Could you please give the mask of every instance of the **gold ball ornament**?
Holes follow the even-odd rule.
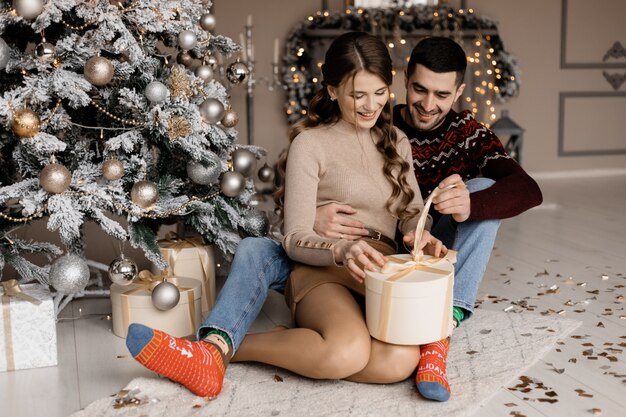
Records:
[[[42,13],[43,9],[43,0],[13,0],[13,7],[17,15],[27,20],[31,20],[36,18]]]
[[[222,118],[221,122],[224,127],[231,128],[236,126],[239,120],[239,116],[237,112],[231,109],[228,109],[224,114]]]
[[[256,164],[256,156],[250,151],[246,149],[240,148],[234,151],[231,156],[232,160],[232,166],[234,170],[240,173],[245,177],[249,177],[252,173]]]
[[[212,67],[208,65],[201,65],[197,67],[195,71],[195,75],[200,78],[206,83],[210,81],[214,76],[214,72]]]
[[[23,108],[14,112],[11,124],[11,128],[16,135],[21,138],[29,138],[35,136],[40,131],[41,123],[39,116],[31,110],[26,108]]]
[[[45,166],[39,174],[39,179],[41,187],[46,191],[50,193],[57,194],[64,192],[69,186],[71,182],[71,175],[68,169],[63,165],[55,163],[52,163]]]
[[[268,183],[273,181],[275,176],[275,172],[273,168],[271,167],[266,163],[259,169],[258,174],[258,176],[259,180],[263,182]]]
[[[96,56],[89,59],[86,63],[84,69],[84,77],[93,85],[99,87],[105,86],[113,79],[114,73],[114,69],[111,61],[106,58],[100,56]]]
[[[157,187],[153,182],[147,180],[143,180],[134,184],[131,190],[131,199],[133,203],[145,209],[153,205],[158,199],[159,195],[159,191]]]
[[[204,13],[200,18],[199,23],[202,28],[206,31],[212,31],[215,29],[216,25],[216,19],[214,15],[210,13]]]
[[[211,124],[215,124],[219,122],[223,117],[225,111],[224,106],[218,99],[212,98],[208,98],[202,102],[199,107],[199,110],[203,120],[207,123]]]
[[[113,181],[118,180],[122,178],[125,172],[122,162],[116,159],[109,159],[104,161],[102,167],[102,176],[108,180]]]
[[[193,57],[186,51],[183,51],[178,54],[176,59],[178,63],[186,67],[188,67],[192,65],[193,61]]]

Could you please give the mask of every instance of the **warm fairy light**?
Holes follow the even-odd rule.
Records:
[[[475,87],[475,91],[478,92],[480,92],[480,87]]]
[[[356,11],[360,14],[361,14],[365,11],[363,9],[359,9]]]
[[[295,106],[296,104],[297,103],[293,100],[291,101],[290,102],[290,106]]]
[[[490,109],[491,112],[495,112],[495,107],[491,106]]]
[[[464,9],[459,9],[459,14],[464,14]]]
[[[291,72],[295,72],[296,71],[296,67],[292,67],[290,68]]]
[[[497,74],[496,77],[497,79],[501,79],[501,75],[499,74]]]
[[[469,9],[468,10],[468,11],[470,14],[474,12],[475,11],[471,8]]]
[[[489,82],[488,84],[488,88],[491,89],[494,87],[493,83]]]
[[[329,12],[328,11],[324,11],[323,15],[326,17],[330,16],[329,15]]]
[[[294,112],[290,109],[289,109],[285,112],[289,115],[290,115]]]
[[[492,120],[496,119],[496,115],[495,114],[491,114],[490,119]]]
[[[480,46],[481,44],[480,40],[477,40],[475,43],[476,46]]]
[[[493,71],[489,69],[488,71],[487,69],[487,74],[490,75],[494,74],[493,73]]]
[[[409,62],[410,58],[410,56],[406,56],[405,60],[407,61],[405,62]]]
[[[313,21],[314,19],[314,17],[313,16],[309,16],[307,19],[310,21]]]
[[[491,100],[486,100],[486,104],[489,105],[493,104],[492,103]]]
[[[487,84],[487,82],[483,80],[481,83],[482,86],[486,86]]]
[[[472,102],[471,105],[473,107],[477,107],[477,103],[476,102]]]
[[[478,70],[477,69],[474,73],[474,75],[478,77],[479,75],[480,77],[481,72]]]
[[[494,91],[497,93],[499,91],[499,87],[495,86],[494,87]]]
[[[494,53],[494,49],[493,48],[489,48],[489,52],[492,53]]]
[[[302,109],[300,113],[303,115],[306,115],[307,111],[303,109],[303,111]]]
[[[434,17],[438,17],[439,16],[438,12],[435,11],[433,14]]]
[[[399,10],[399,15],[402,16],[406,15],[405,14],[405,13],[402,9],[400,12]]]
[[[514,78],[516,77],[512,76],[509,78],[513,81],[516,79]]]
[[[351,14],[351,10],[350,9],[346,9],[346,14]]]
[[[448,13],[448,18],[452,18],[453,16],[453,14],[452,13]]]
[[[492,65],[495,65],[493,66],[497,65],[497,62],[495,60],[493,60],[491,61]]]
[[[318,62],[317,65],[318,68],[321,68],[323,64],[323,62]]]
[[[388,47],[390,48],[394,48],[395,46],[393,42],[389,42]]]
[[[396,74],[396,70],[394,69],[392,69],[392,76],[395,76]]]
[[[479,57],[480,55],[480,53],[479,52],[475,52],[474,55],[475,57]]]
[[[390,93],[390,99],[393,100],[395,99],[395,95],[392,91],[392,93]]]
[[[468,57],[468,61],[474,63],[475,62],[474,58],[470,57]]]
[[[312,80],[313,83],[317,83],[318,82],[318,78],[317,77],[313,77]]]
[[[478,109],[477,108],[473,108],[472,111],[473,113],[477,113],[478,111]]]
[[[402,45],[406,44],[406,40],[405,39],[401,39],[400,42]]]
[[[471,101],[471,97],[467,96],[466,99],[467,102],[470,102]]]

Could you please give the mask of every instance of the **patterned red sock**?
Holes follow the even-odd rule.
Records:
[[[446,373],[446,360],[449,348],[449,339],[444,339],[439,341],[420,346],[420,358],[416,378],[417,389],[423,397],[438,401],[447,401],[451,395]]]
[[[225,369],[222,357],[218,349],[213,345],[203,341],[193,342],[183,339],[175,338],[161,331],[134,323],[128,328],[127,345],[134,358],[147,368],[166,377],[182,384],[195,394],[204,397],[216,397],[220,392],[222,387]]]

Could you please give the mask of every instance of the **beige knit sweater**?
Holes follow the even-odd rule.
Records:
[[[398,219],[384,207],[392,192],[392,187],[383,174],[384,158],[376,147],[377,137],[368,129],[357,132],[354,125],[342,120],[333,125],[317,127],[303,131],[295,138],[290,146],[285,179],[284,216],[284,233],[283,246],[291,259],[311,265],[322,266],[341,264],[341,259],[334,260],[333,247],[337,244],[345,244],[345,240],[324,238],[316,234],[313,229],[317,207],[331,203],[348,204],[356,210],[353,218],[391,238],[395,236]],[[397,153],[412,165],[411,149],[406,134],[394,127],[398,136]],[[416,194],[409,207],[421,210],[424,204],[412,168],[407,179]],[[400,229],[404,234],[415,229],[419,214],[400,223]]]

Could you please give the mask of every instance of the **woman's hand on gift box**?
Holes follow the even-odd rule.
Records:
[[[444,244],[438,239],[430,234],[430,231],[424,230],[420,241],[418,245],[417,250],[421,250],[425,254],[437,257],[442,257],[446,255],[448,250]],[[412,247],[415,240],[415,232],[412,231],[405,235],[404,234],[403,241],[407,246]]]
[[[385,263],[385,258],[381,253],[361,239],[357,241],[347,241],[343,244],[337,246],[340,252],[334,259],[342,259],[343,266],[347,268],[351,276],[359,283],[363,283],[365,278],[365,270],[374,271],[379,271]]]

